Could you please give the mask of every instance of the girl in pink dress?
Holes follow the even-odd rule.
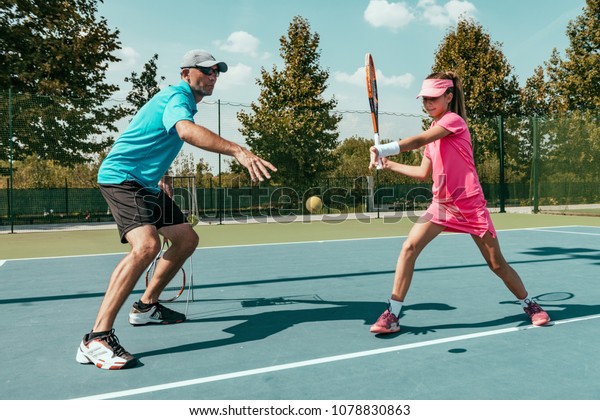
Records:
[[[451,72],[433,73],[425,79],[418,97],[422,97],[424,109],[434,120],[430,128],[420,134],[399,141],[371,147],[371,168],[375,167],[380,158],[384,169],[421,180],[432,177],[432,202],[427,211],[412,228],[403,244],[397,263],[392,293],[388,308],[371,327],[370,331],[374,333],[394,333],[400,330],[399,321],[401,309],[413,276],[416,259],[425,246],[443,231],[470,233],[491,270],[499,277],[519,301],[534,325],[544,325],[550,321],[548,314],[532,299],[528,299],[528,293],[519,275],[503,257],[492,221],[489,214],[474,163],[470,133],[465,121],[466,115],[462,85],[459,77]],[[409,166],[390,161],[386,157],[425,146],[425,152],[420,166]]]

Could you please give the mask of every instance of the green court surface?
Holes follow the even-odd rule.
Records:
[[[402,332],[387,336],[369,334],[369,327],[386,307],[398,252],[412,222],[386,220],[268,224],[197,226],[202,245],[193,256],[194,294],[185,324],[131,328],[127,322],[127,311],[144,290],[140,281],[114,325],[122,345],[141,359],[138,368],[111,372],[76,363],[75,354],[83,333],[89,332],[112,270],[127,249],[118,243],[116,230],[0,235],[0,307],[3,313],[2,334],[4,341],[0,394],[4,400],[53,400],[88,399],[150,400],[599,400],[600,362],[594,350],[600,346],[600,292],[598,272],[600,264],[600,218],[535,215],[494,214],[494,220],[505,257],[520,274],[532,296],[536,295],[553,320],[548,327],[532,327],[513,297],[487,267],[469,235],[443,234],[428,246],[419,259],[401,320]],[[168,307],[185,311],[185,295]]]
[[[322,222],[262,223],[246,223],[201,225],[196,228],[200,237],[199,247],[258,244],[287,242],[397,236],[406,235],[413,223],[410,217],[396,218],[390,216],[363,220],[354,220],[341,217],[332,217]],[[93,230],[69,230],[49,232],[21,233],[12,234],[0,233],[0,259],[6,259],[57,256],[99,254],[128,251],[128,246],[120,244],[116,228]],[[497,229],[509,229],[545,226],[576,225],[600,226],[600,218],[579,216],[541,215],[505,213],[491,215]]]
[[[587,216],[600,217],[600,208],[579,208],[577,209],[551,210],[544,211],[545,214],[563,215],[570,216]]]

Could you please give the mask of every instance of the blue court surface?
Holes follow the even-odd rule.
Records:
[[[91,328],[110,275],[122,254],[0,261],[3,355],[0,361],[2,400],[122,399],[129,400],[597,400],[600,396],[600,333],[600,227],[568,226],[498,231],[503,253],[554,321],[547,327],[533,327],[511,294],[490,271],[469,235],[445,234],[435,239],[420,256],[402,317],[400,334],[381,336],[370,334],[369,327],[385,308],[391,289],[394,267],[404,237],[272,244],[268,245],[199,248],[193,256],[193,301],[186,305],[187,291],[168,307],[188,313],[188,321],[178,325],[131,327],[126,320],[130,306],[141,294],[145,283],[141,280],[114,325],[122,346],[140,358],[139,367],[121,371],[106,371],[76,363],[75,353],[83,335]]]

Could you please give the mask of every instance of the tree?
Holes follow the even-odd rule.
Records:
[[[581,111],[592,111],[597,113],[600,109],[600,0],[587,0],[583,13],[574,20],[569,22],[566,33],[569,38],[570,44],[566,51],[566,59],[561,59],[555,48],[550,59],[546,64],[546,69],[549,80],[549,89],[552,94],[550,105],[550,112]]]
[[[193,153],[186,153],[182,150],[177,156],[174,161],[169,171],[170,175],[177,176],[194,176],[196,167],[195,159]]]
[[[93,162],[89,162],[77,164],[71,167],[65,167],[61,166],[54,161],[43,159],[34,154],[20,161],[15,163],[15,167],[13,185],[15,189],[19,189],[42,188],[46,189],[55,188],[64,188],[66,182],[69,188],[93,188],[97,187],[97,172],[101,159],[94,160]]]
[[[523,111],[522,110],[523,115],[538,116],[547,115],[549,112],[551,95],[548,90],[548,86],[545,80],[544,70],[540,65],[534,71],[534,73],[527,81],[521,92],[522,100],[521,100]]]
[[[600,178],[600,150],[598,120],[598,113],[600,109],[600,0],[588,0],[580,15],[568,23],[566,33],[570,42],[563,59],[557,49],[553,50],[548,61],[544,63],[544,68],[538,67],[533,75],[528,79],[522,94],[524,111],[543,117],[538,121],[540,136],[539,153],[544,179],[556,183],[571,183],[569,188],[574,189],[585,180],[595,186]],[[581,194],[584,199],[590,200],[590,194]],[[598,187],[592,187],[596,192]]]
[[[160,82],[166,80],[164,76],[157,77],[157,66],[158,54],[154,54],[152,58],[144,65],[144,68],[138,78],[137,72],[132,72],[130,77],[126,77],[123,81],[132,83],[132,89],[128,94],[126,98],[127,102],[134,106],[128,110],[131,114],[135,113],[151,99],[154,95],[160,91]]]
[[[106,148],[113,140],[104,134],[117,131],[114,123],[125,115],[127,111],[118,105],[106,105],[107,101],[119,87],[104,82],[108,63],[119,61],[112,53],[119,48],[118,31],[112,31],[104,18],[97,18],[97,0],[0,0],[0,66],[3,70],[0,74],[0,92],[12,91],[14,150],[13,158],[18,160],[36,154],[41,158],[54,160],[68,166],[87,161],[95,154]],[[1,112],[5,113],[8,102],[6,94],[2,93]],[[5,158],[8,147],[2,147],[0,151],[0,159]],[[8,136],[2,137],[2,146]]]
[[[492,41],[490,36],[481,25],[476,23],[471,19],[460,18],[455,28],[450,29],[441,43],[435,55],[435,62],[432,68],[432,72],[445,71],[454,71],[459,74],[462,80],[465,94],[465,102],[471,133],[473,137],[476,163],[497,156],[496,119],[497,115],[512,116],[518,115],[520,110],[520,92],[516,76],[512,74],[512,67],[508,62],[501,49],[501,44]]]
[[[325,101],[323,94],[326,88],[329,72],[320,68],[319,35],[311,33],[308,21],[297,15],[290,25],[287,35],[280,38],[280,54],[284,61],[284,68],[279,71],[274,64],[271,74],[262,67],[261,78],[256,81],[262,87],[257,103],[251,103],[251,114],[242,110],[237,114],[242,126],[240,130],[252,150],[279,168],[273,179],[289,187],[306,188],[315,184],[319,178],[335,167],[335,162],[331,154],[337,144],[337,126],[342,117],[332,112],[338,102],[333,98]]]
[[[363,176],[368,176],[373,175],[368,168],[369,162],[369,149],[373,144],[373,140],[361,137],[353,136],[344,140],[336,149],[334,153],[338,164],[331,174],[332,178],[353,178]]]
[[[562,60],[554,52],[553,59],[546,66],[550,81],[550,89],[554,94],[554,99],[551,103],[550,110],[554,115],[558,129],[555,133],[554,148],[555,161],[561,161],[563,170],[569,173],[571,178],[577,182],[584,180],[595,182],[596,199],[598,199],[597,183],[600,179],[600,150],[598,116],[600,109],[600,0],[587,0],[581,15],[569,22],[566,33],[569,38],[570,44],[566,51],[566,59]]]
[[[338,164],[330,176],[334,178],[355,178],[367,176],[374,176],[374,172],[368,169],[370,157],[369,149],[373,144],[372,139],[353,136],[344,140],[334,151],[334,155]],[[409,183],[415,183],[414,179],[407,177],[400,177],[395,173],[388,171],[380,171],[378,174],[378,184],[385,185]],[[420,165],[422,158],[421,151],[415,150],[390,157],[391,160],[408,165]]]
[[[218,186],[218,181],[219,180],[215,181],[215,176],[211,172],[211,168],[209,164],[205,162],[204,158],[200,158],[196,166],[195,172],[196,184],[198,188],[208,188],[213,187],[213,184]]]
[[[453,70],[461,76],[465,93],[465,99],[468,116],[474,119],[483,119],[503,114],[507,116],[517,115],[519,111],[519,90],[517,78],[512,73],[512,67],[508,62],[501,49],[502,44],[491,40],[490,36],[481,25],[476,23],[472,19],[460,18],[455,29],[450,29],[437,50],[432,71],[440,71]]]

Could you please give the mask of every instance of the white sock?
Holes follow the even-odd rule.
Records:
[[[519,299],[519,301],[521,305],[523,308],[527,307],[530,302],[533,302],[533,300],[527,297],[524,299]]]
[[[390,312],[391,312],[399,318],[400,314],[403,304],[403,302],[398,301],[391,299],[389,301],[389,308]]]

